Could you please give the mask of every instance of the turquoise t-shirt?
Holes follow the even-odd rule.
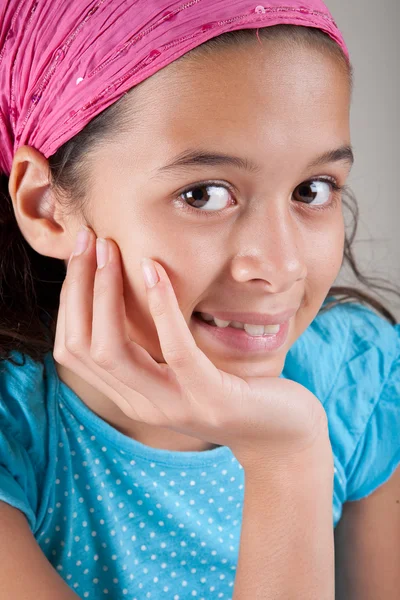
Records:
[[[0,499],[23,512],[38,543],[51,564],[80,598],[141,600],[146,598],[174,600],[232,598],[239,545],[244,489],[244,471],[227,446],[203,452],[168,451],[148,447],[122,434],[91,411],[58,377],[51,352],[46,357],[43,365],[16,353],[14,359],[25,359],[25,365],[18,367],[6,360],[0,365]],[[335,467],[333,514],[334,526],[340,519],[343,503],[365,497],[386,481],[400,463],[400,326],[392,326],[367,308],[353,304],[339,306],[319,315],[289,351],[282,376],[299,382],[312,391],[323,404],[328,416]]]

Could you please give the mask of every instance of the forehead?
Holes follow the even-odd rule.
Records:
[[[153,153],[184,150],[189,145],[217,145],[227,151],[231,145],[241,146],[245,152],[273,147],[291,150],[313,144],[315,150],[349,141],[349,121],[350,91],[349,78],[343,66],[333,57],[316,49],[299,46],[295,48],[263,40],[262,44],[257,43],[225,48],[212,54],[190,54],[171,64],[142,83],[135,91],[132,100],[140,115],[140,126],[134,137],[138,141],[141,131],[152,144]],[[157,149],[153,142],[157,138]]]

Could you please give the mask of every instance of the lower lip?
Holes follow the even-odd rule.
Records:
[[[210,337],[219,344],[241,352],[262,353],[276,351],[284,345],[288,337],[289,325],[289,321],[280,325],[279,333],[253,337],[249,335],[245,330],[238,329],[231,327],[221,328],[211,325],[204,321],[197,315],[193,315],[194,322]]]

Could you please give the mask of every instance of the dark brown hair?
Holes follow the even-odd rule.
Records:
[[[11,352],[17,351],[30,356],[33,360],[42,361],[45,354],[53,349],[56,320],[52,317],[57,311],[62,283],[65,277],[64,261],[40,255],[34,251],[24,238],[17,224],[8,190],[8,177],[2,174],[0,181],[0,360],[12,359]],[[85,205],[86,193],[90,178],[90,156],[96,144],[102,144],[126,123],[125,96],[97,116],[78,134],[62,146],[49,160],[51,185],[65,211],[82,211]],[[329,52],[348,73],[350,85],[353,81],[352,69],[338,44],[318,29],[285,25],[256,30],[260,39],[271,40],[277,39],[288,44],[302,44],[320,51]],[[357,231],[358,211],[356,200],[349,190],[345,191],[343,201],[352,218],[346,237],[343,262],[348,264],[360,284],[378,292],[390,292],[400,296],[400,292],[381,280],[368,278],[359,271],[353,253],[352,246]],[[370,306],[393,324],[397,321],[387,308],[376,298],[360,289],[349,287],[332,287],[327,297],[328,301],[321,310],[327,310],[340,303],[356,301]],[[252,43],[256,40],[255,30],[248,29],[229,32],[207,41],[183,56],[178,60],[196,59],[205,53],[212,53],[233,45]],[[134,94],[135,88],[128,95]]]

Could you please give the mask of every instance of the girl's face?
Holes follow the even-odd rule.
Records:
[[[350,91],[348,75],[335,58],[299,46],[295,49],[265,41],[261,44],[225,49],[211,56],[189,57],[173,63],[138,86],[126,103],[132,107],[132,124],[94,154],[89,223],[99,237],[111,237],[120,247],[124,269],[126,309],[131,338],[141,344],[158,362],[164,362],[153,322],[149,312],[140,266],[141,257],[150,257],[160,262],[169,274],[182,312],[198,346],[218,368],[240,376],[279,376],[288,350],[316,316],[341,267],[344,243],[344,227],[340,196],[331,184],[344,185],[351,167],[349,120]],[[290,309],[294,314],[290,319],[287,339],[279,348],[261,352],[239,350],[216,341],[207,328],[200,325],[194,313],[261,313],[275,316]],[[188,153],[225,154],[231,159],[204,159],[188,164],[170,165]]]

